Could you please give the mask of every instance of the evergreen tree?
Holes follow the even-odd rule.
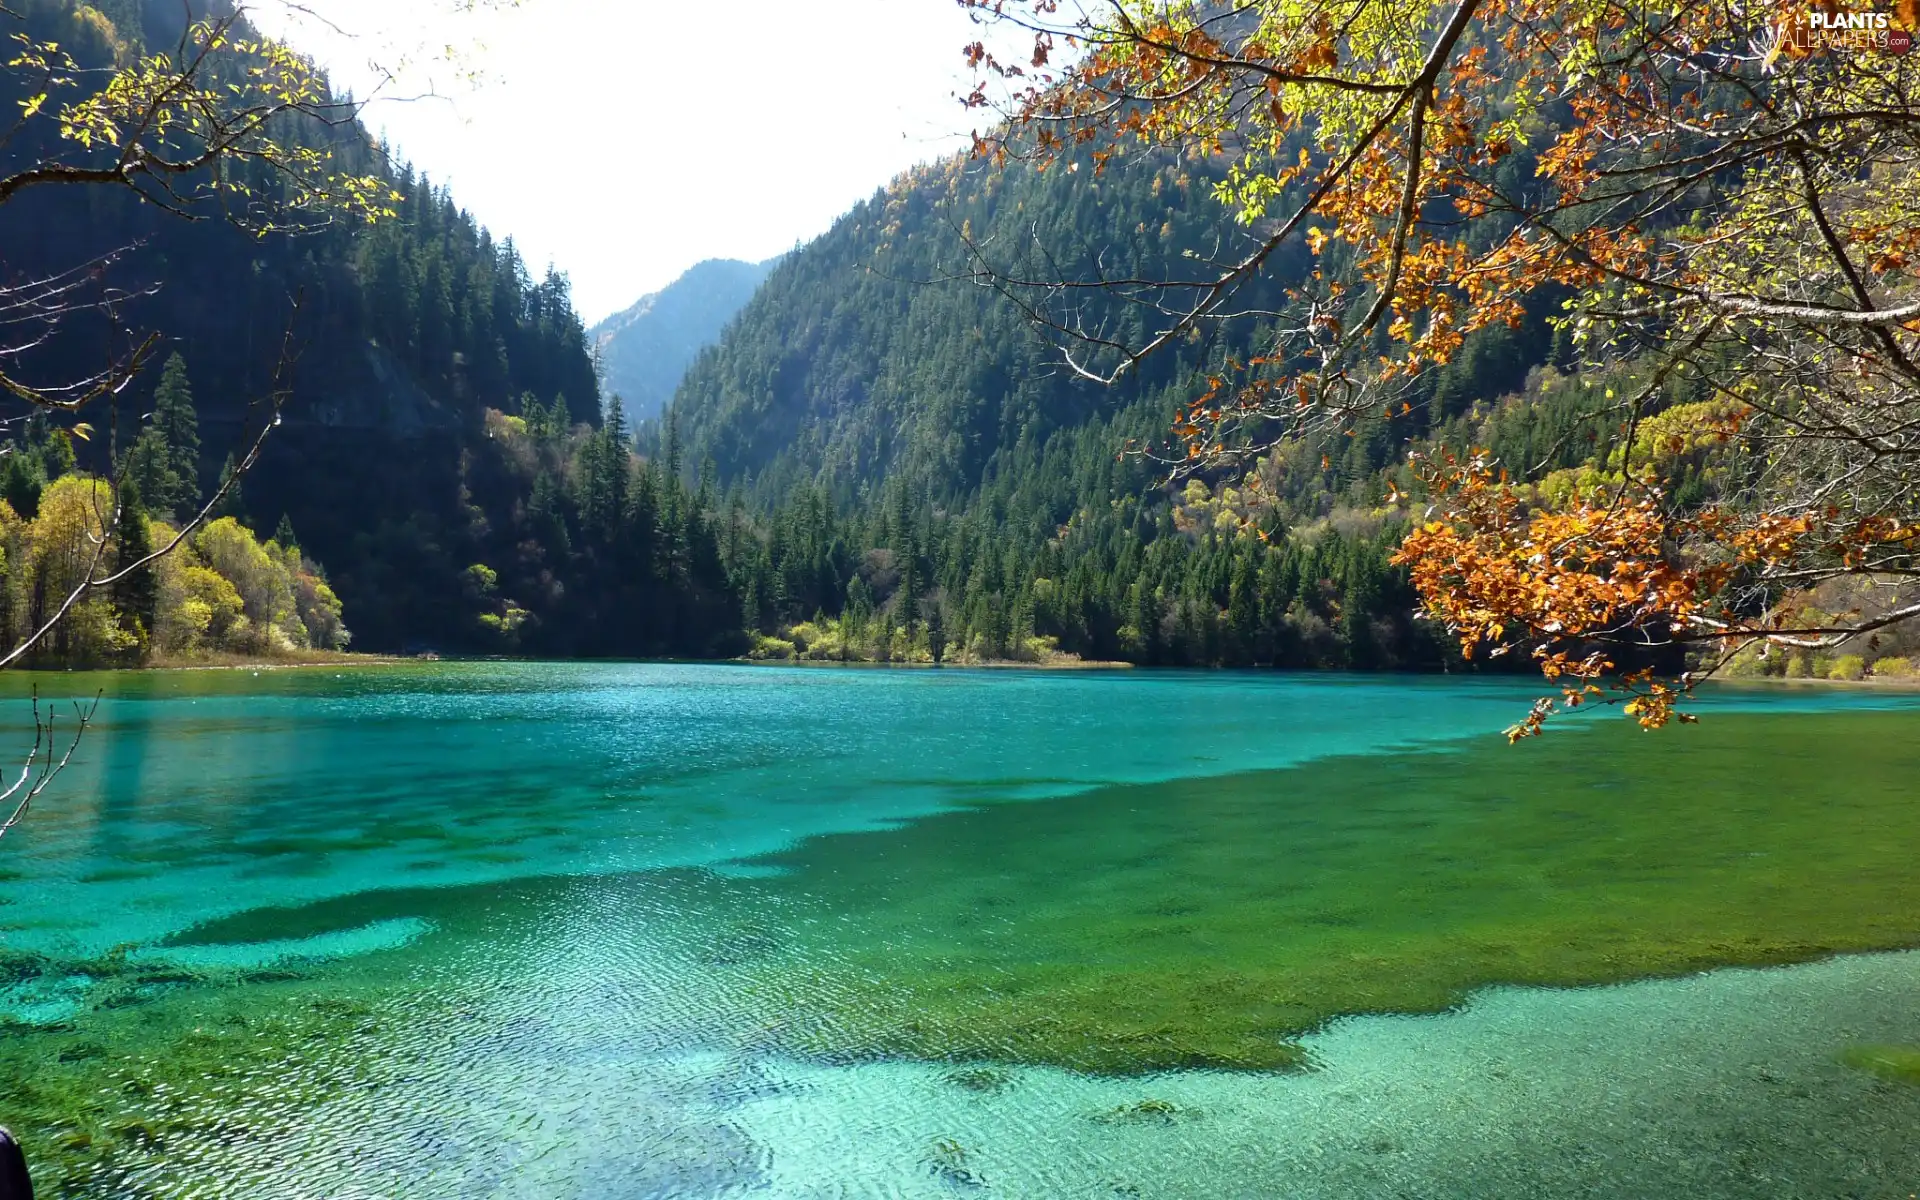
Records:
[[[166,469],[170,473],[165,493],[152,496],[149,501],[157,509],[178,514],[197,509],[201,503],[200,466],[200,444],[197,416],[184,357],[176,351],[166,360],[154,396],[154,411],[150,427],[166,450]]]
[[[112,575],[123,576],[111,585],[110,599],[121,629],[133,639],[136,657],[143,656],[150,642],[157,610],[158,584],[151,564],[134,566],[152,554],[153,546],[147,519],[137,484],[130,476],[123,476],[118,489],[118,520],[111,566]]]
[[[624,401],[617,393],[609,398],[603,421],[603,427],[615,445],[625,450],[628,446],[629,436],[625,420]]]
[[[39,478],[50,483],[71,472],[77,460],[71,438],[65,431],[53,428],[45,410],[35,409],[26,424],[25,435],[25,451],[37,461]]]
[[[1236,558],[1227,611],[1227,622],[1234,659],[1240,662],[1254,661],[1258,626],[1257,573],[1254,555],[1240,553]]]
[[[231,517],[244,524],[249,522],[243,494],[243,479],[237,475],[237,466],[234,458],[230,452],[223,463],[219,476],[219,487],[226,489],[220,502],[210,514],[211,518]],[[195,487],[193,504],[198,504],[198,491]]]
[[[551,428],[549,411],[532,392],[522,392],[518,403],[519,415],[525,423],[530,436],[540,442],[548,441],[554,436]]]
[[[22,452],[18,446],[10,446],[0,467],[0,496],[21,517],[31,519],[37,514],[40,495],[46,483],[38,457]]]
[[[545,550],[548,562],[556,564],[564,564],[572,552],[559,490],[551,474],[542,471],[535,476],[526,509],[527,526],[535,539],[535,544]]]
[[[604,428],[587,437],[577,459],[574,505],[579,515],[581,532],[586,542],[602,548],[611,547],[618,538],[625,505],[625,481],[628,468],[626,452],[614,442],[610,430]]]
[[[925,627],[929,653],[933,662],[937,665],[943,661],[947,643],[946,625],[942,612],[942,606],[937,599],[928,603],[925,618]]]
[[[616,534],[622,517],[627,514],[632,452],[625,422],[622,401],[615,395],[611,400],[602,429],[602,452],[604,456],[611,511],[609,524]]]
[[[135,483],[141,496],[147,499],[153,510],[171,516],[174,508],[173,498],[179,491],[179,481],[172,468],[172,456],[159,427],[150,423],[142,429],[127,453],[121,473]]]

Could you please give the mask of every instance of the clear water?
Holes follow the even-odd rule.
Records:
[[[1560,807],[1697,832],[1675,796],[1629,812],[1605,787],[1639,791],[1633,755],[1679,755],[1665,773],[1719,781],[1714,857],[1674,859],[1651,880],[1632,879],[1648,849],[1599,867],[1621,890],[1594,890],[1591,847],[1635,833],[1576,826],[1559,808],[1506,812],[1501,762],[1474,756],[1533,693],[1505,683],[1227,674],[948,672],[537,664],[57,678],[66,691],[106,688],[101,725],[71,772],[0,850],[0,945],[30,966],[0,978],[0,1117],[24,1133],[53,1194],[203,1196],[1905,1196],[1920,1188],[1920,1090],[1845,1066],[1847,1046],[1920,1041],[1920,953],[1831,954],[1920,945],[1898,807],[1920,750],[1920,705],[1898,694],[1723,692],[1713,754],[1578,728],[1561,735],[1589,788]],[[1103,1038],[1118,986],[1170,1006],[1256,968],[1339,991],[1324,1007],[1359,1014],[1272,1034],[1310,1070],[1167,1069],[1172,1034],[1103,1047],[1096,1072],[1062,1069],[1078,1053],[1015,1030],[1018,992],[1089,1022],[1075,1037]],[[1364,1002],[1377,976],[1304,971],[1316,955],[1388,961],[1395,952],[1452,963],[1438,1003]],[[1241,885],[1283,892],[1294,878],[1320,908],[1290,925],[1229,929]],[[1490,839],[1485,861],[1378,905],[1418,864],[1396,854],[1460,855],[1437,831]],[[1784,715],[1872,733],[1867,748],[1825,738],[1827,760],[1781,742]],[[888,1002],[924,994],[929,1025],[901,1034]],[[1644,913],[1684,901],[1692,926],[1648,934]],[[1201,1037],[1208,1017],[1165,1009],[1145,1019]],[[1121,896],[1162,896],[1129,926],[1109,920]],[[1532,943],[1582,939],[1581,954],[1540,955]],[[1692,972],[1717,960],[1805,965]],[[1507,985],[1632,979],[1579,989]],[[934,1027],[966,1052],[929,1052]],[[1760,945],[1753,930],[1776,926],[1792,941]]]
[[[54,679],[69,694],[106,687],[96,740],[8,852],[10,944],[90,950],[150,941],[238,909],[292,904],[368,890],[693,866],[722,868],[820,833],[877,828],[983,798],[1043,798],[1096,786],[1279,767],[1313,757],[1400,747],[1501,728],[1530,693],[1513,687],[1360,678],[1296,681],[1242,674],[954,672],[512,663],[341,671],[189,672]]]

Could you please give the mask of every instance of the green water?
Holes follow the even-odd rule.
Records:
[[[1920,1187],[1920,1089],[1911,1083],[1920,1022],[1920,830],[1920,704],[1895,694],[1722,692],[1699,727],[1649,737],[1607,718],[1510,750],[1495,735],[1532,693],[1500,683],[1218,674],[843,671],[674,666],[438,665],[423,668],[42,678],[73,693],[106,687],[102,725],[62,784],[0,850],[0,1118],[24,1136],[48,1194],[111,1196],[1905,1196]]]

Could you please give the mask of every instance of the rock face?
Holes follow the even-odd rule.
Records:
[[[641,298],[632,306],[594,326],[588,333],[601,358],[603,392],[620,396],[631,419],[642,420],[658,415],[666,406],[698,352],[716,341],[737,312],[746,304],[778,259],[755,263],[716,258],[697,264],[666,288]]]

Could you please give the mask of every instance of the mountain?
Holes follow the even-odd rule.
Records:
[[[1448,648],[1410,615],[1415,604],[1403,573],[1386,561],[1403,528],[1401,513],[1381,503],[1411,439],[1438,435],[1482,401],[1519,388],[1552,347],[1539,320],[1475,336],[1454,366],[1432,377],[1407,414],[1368,422],[1337,444],[1298,445],[1263,459],[1251,480],[1224,471],[1170,485],[1162,467],[1123,448],[1164,442],[1174,412],[1228,356],[1247,357],[1261,332],[1256,325],[1171,348],[1109,388],[1076,377],[1008,297],[966,279],[979,251],[1014,273],[1149,278],[1179,271],[1189,254],[1216,256],[1221,219],[1205,161],[1135,158],[1105,171],[988,166],[958,157],[905,174],[779,264],[715,345],[695,360],[664,420],[645,430],[643,449],[684,459],[751,517],[755,535],[735,557],[736,578],[765,653],[806,655],[1038,657],[1051,647],[1092,658],[1154,663],[1375,667],[1439,666]],[[1279,310],[1284,287],[1313,268],[1307,250],[1289,246],[1239,302],[1250,310]],[[1148,311],[1097,291],[1077,294],[1077,317],[1139,341]]]
[[[338,222],[311,236],[254,238],[217,220],[188,224],[120,193],[46,190],[0,205],[0,246],[17,276],[60,269],[119,246],[126,323],[159,332],[182,356],[200,414],[205,483],[268,382],[288,319],[301,350],[285,421],[244,486],[244,511],[257,532],[289,522],[303,551],[327,565],[359,648],[640,656],[733,654],[918,660],[1079,657],[1162,664],[1398,668],[1441,666],[1447,641],[1416,621],[1405,574],[1388,562],[1406,513],[1386,501],[1413,439],[1531,448],[1573,467],[1594,447],[1566,435],[1581,394],[1552,384],[1553,337],[1537,317],[1478,333],[1402,412],[1359,423],[1350,437],[1280,448],[1245,473],[1218,471],[1170,483],[1161,464],[1123,450],[1163,442],[1174,412],[1229,358],[1246,359],[1263,338],[1256,323],[1176,345],[1108,388],[1075,377],[1007,296],[970,281],[979,253],[1016,274],[1156,278],[1224,252],[1208,161],[1131,156],[1101,172],[944,159],[902,176],[775,265],[710,264],[589,335],[558,272],[532,277],[510,242],[480,227],[445,189],[386,159],[362,127],[304,129],[345,168],[377,175],[401,195],[397,216],[366,228]],[[72,0],[33,0],[30,32],[105,61],[122,33],[99,8]],[[641,423],[634,455],[621,383],[718,334],[694,356],[662,416]],[[1098,290],[1071,293],[1059,314],[1138,342],[1152,312]],[[1272,312],[1315,262],[1305,248],[1286,247],[1239,303]],[[100,342],[85,335],[37,352],[40,365],[83,375]],[[47,151],[31,126],[0,150],[12,162]],[[149,379],[126,398],[127,441],[152,395]],[[603,408],[590,347],[604,340],[611,392]],[[82,469],[102,469],[109,438],[77,446]]]
[[[1369,421],[1337,445],[1295,445],[1260,462],[1254,483],[1224,471],[1170,485],[1163,466],[1122,449],[1163,443],[1175,411],[1229,356],[1248,357],[1260,327],[1172,347],[1108,389],[1074,376],[1009,298],[967,279],[976,249],[1012,272],[1149,277],[1180,270],[1189,252],[1210,255],[1220,222],[1206,162],[1143,157],[1102,172],[987,166],[958,156],[905,174],[778,265],[717,343],[699,355],[663,419],[643,431],[643,451],[697,465],[708,487],[727,492],[752,535],[730,534],[735,576],[763,654],[815,657],[1042,659],[1055,652],[1136,662],[1406,668],[1443,664],[1451,649],[1410,615],[1416,605],[1402,570],[1387,563],[1405,520],[1381,501],[1411,439],[1433,436],[1483,398],[1514,391],[1549,352],[1551,337],[1539,321],[1478,336],[1405,416]],[[1308,251],[1288,247],[1240,303],[1249,309],[1280,309],[1284,286],[1312,269]],[[1079,318],[1139,340],[1146,312],[1096,291],[1077,297]]]
[[[727,323],[745,305],[779,258],[757,263],[728,259],[709,259],[694,266],[669,285],[592,327],[587,334],[599,357],[603,393],[621,396],[631,417],[643,420],[657,415],[666,407],[686,370],[701,349],[717,340]]]
[[[563,274],[532,274],[509,238],[497,238],[461,209],[448,191],[387,157],[363,126],[284,120],[282,137],[309,142],[344,171],[374,176],[398,194],[397,213],[370,226],[335,219],[309,235],[255,236],[219,218],[188,222],[122,190],[88,184],[23,190],[0,207],[0,266],[9,280],[48,275],[118,250],[109,281],[130,294],[115,310],[127,330],[159,335],[163,354],[178,351],[199,413],[202,491],[217,478],[257,399],[273,385],[284,337],[295,346],[283,419],[242,488],[246,518],[258,533],[290,523],[304,551],[327,566],[359,649],[699,655],[724,651],[738,635],[740,603],[718,561],[717,540],[688,489],[631,456],[617,410],[603,416],[589,343]],[[143,46],[173,47],[183,11],[177,0],[34,0],[22,8],[22,34],[65,47],[96,80]],[[39,380],[84,378],[122,331],[76,321],[63,336],[33,350],[20,368]],[[113,436],[73,442],[82,469],[104,473],[111,447],[134,442],[159,372],[136,379],[116,413],[100,402],[84,417]],[[50,120],[25,121],[0,150],[0,171],[71,152]],[[30,113],[29,71],[0,74],[0,106]],[[23,404],[0,403],[0,429],[18,441]],[[276,187],[271,172],[253,173],[258,188]]]

